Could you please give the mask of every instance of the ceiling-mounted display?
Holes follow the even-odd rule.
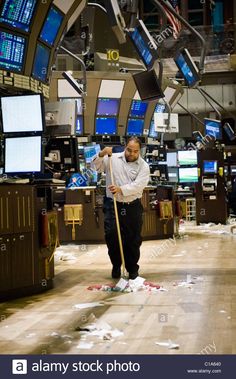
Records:
[[[63,21],[64,15],[62,12],[53,6],[52,6],[49,11],[40,34],[40,39],[51,46],[53,45],[56,39],[58,32]]]
[[[0,15],[0,23],[3,23],[13,28],[16,28],[22,31],[29,32],[31,23],[33,17],[37,2],[36,0],[4,0],[1,6]]]
[[[32,76],[36,79],[40,81],[45,82],[47,81],[48,73],[48,67],[50,55],[50,49],[49,49],[43,45],[38,43],[37,46],[35,55],[34,60],[33,68],[32,72]]]

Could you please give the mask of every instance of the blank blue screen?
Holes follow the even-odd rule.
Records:
[[[105,134],[111,135],[112,134],[116,134],[117,128],[117,119],[115,118],[96,118],[95,133],[96,134],[102,135]]]
[[[76,125],[76,135],[82,135],[83,133],[83,116],[77,116]]]
[[[144,124],[144,120],[138,119],[130,119],[128,120],[127,131],[126,135],[132,135],[141,136],[143,133]]]
[[[40,35],[41,40],[47,43],[52,46],[56,38],[59,29],[63,20],[63,16],[58,10],[53,7],[52,7],[49,12],[46,20],[43,26],[43,28]]]
[[[146,113],[148,104],[139,100],[133,100],[132,102],[129,116],[132,117],[139,117],[144,118]]]
[[[26,39],[20,36],[15,35],[11,33],[0,31],[0,67],[1,67],[7,70],[20,72],[22,71],[25,52],[26,43]]]
[[[32,74],[32,76],[38,80],[42,81],[46,81],[47,77],[47,73],[49,60],[50,54],[50,50],[42,45],[38,44],[37,47],[35,56],[33,69]]]
[[[100,98],[98,99],[97,108],[97,112],[96,114],[100,116],[117,116],[119,108],[119,101],[118,99]]]

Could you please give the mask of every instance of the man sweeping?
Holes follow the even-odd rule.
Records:
[[[139,266],[138,263],[140,256],[140,248],[142,241],[141,233],[143,208],[141,203],[141,199],[144,188],[148,184],[150,172],[148,164],[140,157],[141,141],[136,137],[132,137],[128,139],[124,152],[112,154],[112,147],[106,147],[101,151],[93,161],[93,165],[97,172],[106,172],[106,195],[104,198],[104,207],[103,205],[105,238],[108,249],[108,253],[112,264],[112,278],[118,279],[121,275],[121,270],[122,258],[120,250],[114,207],[114,196],[117,206],[125,265],[126,270],[129,274],[129,279],[135,280],[138,275]]]

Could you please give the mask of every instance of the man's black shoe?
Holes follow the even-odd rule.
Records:
[[[137,278],[139,276],[138,272],[132,272],[134,273],[129,273],[129,279],[133,280]]]
[[[119,279],[121,276],[121,272],[120,268],[116,269],[118,268],[113,268],[112,271],[111,275],[113,279]]]

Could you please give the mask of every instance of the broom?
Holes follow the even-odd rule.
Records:
[[[125,262],[123,248],[122,240],[121,236],[120,225],[119,220],[117,207],[116,194],[114,194],[114,207],[116,223],[118,237],[120,253],[121,257],[122,267],[122,276],[123,278],[126,276],[125,267]],[[110,156],[109,163],[110,169],[111,181],[112,185],[116,185],[114,183],[114,179],[112,165],[112,156]],[[117,286],[118,288],[118,285]]]

